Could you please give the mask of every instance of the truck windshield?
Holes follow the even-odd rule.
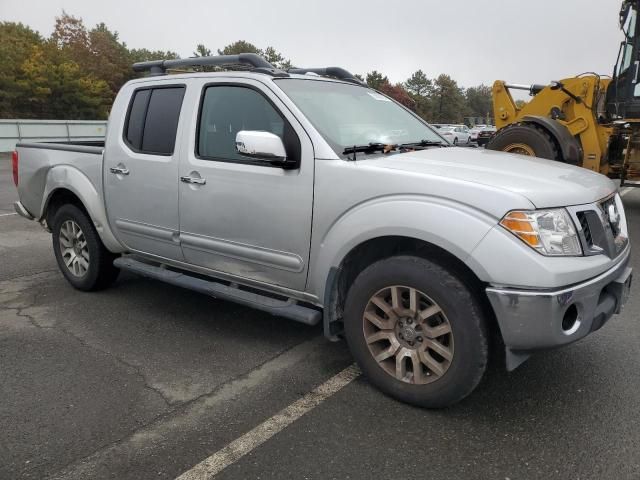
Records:
[[[324,138],[339,155],[343,155],[346,148],[370,144],[403,144],[425,142],[446,144],[447,142],[425,123],[393,101],[371,89],[356,85],[334,82],[305,79],[282,78],[276,80],[279,86],[305,115]]]

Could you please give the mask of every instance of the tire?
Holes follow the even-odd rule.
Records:
[[[533,124],[527,123],[522,124],[518,123],[507,126],[498,131],[492,139],[486,145],[487,149],[527,155],[551,160],[562,161],[562,158],[556,143],[550,134],[544,129]]]
[[[389,396],[407,403],[428,408],[442,408],[456,403],[472,392],[482,379],[488,360],[488,336],[486,324],[479,302],[464,283],[450,271],[439,265],[425,259],[408,256],[397,256],[375,262],[360,273],[348,291],[344,307],[345,336],[352,354],[363,372],[374,385]],[[429,308],[442,311],[429,315],[418,328],[421,313],[426,316]],[[413,304],[421,306],[411,311],[412,292],[413,288],[417,299]],[[394,311],[385,314],[378,305],[384,297],[382,304]],[[393,306],[393,289],[398,289],[395,296],[399,309]],[[396,352],[385,359],[391,350]],[[398,363],[401,367],[398,375]]]
[[[110,286],[117,278],[119,270],[112,265],[116,255],[108,251],[100,239],[91,220],[85,212],[73,204],[66,204],[59,208],[55,214],[52,223],[52,239],[55,256],[60,270],[67,280],[74,288],[84,291],[96,291]]]
[[[457,146],[458,144],[458,138],[454,138],[453,144],[455,145],[453,146]]]

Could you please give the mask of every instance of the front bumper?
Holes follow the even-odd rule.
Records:
[[[628,266],[631,249],[627,248],[619,262],[605,273],[582,283],[553,291],[503,288],[486,288],[487,294],[495,313],[507,351],[507,368],[512,371],[533,352],[537,350],[553,348],[574,342],[603,326],[613,315],[619,313],[628,297],[632,276],[632,269]]]

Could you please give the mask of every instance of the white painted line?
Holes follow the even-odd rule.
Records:
[[[621,191],[620,194],[621,197],[625,196],[628,193],[633,190],[634,190],[634,187],[627,187]]]
[[[354,363],[324,383],[302,397],[264,422],[227,445],[189,470],[180,475],[176,480],[209,480],[226,468],[234,463],[309,412],[353,381],[359,376],[361,372],[356,365]]]
[[[8,213],[4,214],[0,214],[0,217],[8,216],[17,215],[17,213]]]

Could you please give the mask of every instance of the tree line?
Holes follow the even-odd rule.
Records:
[[[168,51],[129,48],[119,37],[118,33],[110,30],[103,22],[88,30],[81,19],[63,12],[61,16],[56,18],[53,33],[47,38],[22,23],[0,21],[0,118],[85,119],[106,119],[115,96],[124,83],[141,75],[131,69],[132,64],[139,61],[180,58],[176,52]],[[392,97],[432,123],[460,123],[469,118],[483,119],[491,114],[491,87],[485,85],[463,88],[449,75],[443,74],[431,79],[420,69],[404,82],[393,83],[382,73],[374,70],[358,77],[372,87]],[[218,54],[258,53],[278,68],[287,69],[293,67],[293,62],[271,46],[262,49],[242,39],[217,50]],[[207,56],[214,53],[205,44],[197,44],[192,56]]]

